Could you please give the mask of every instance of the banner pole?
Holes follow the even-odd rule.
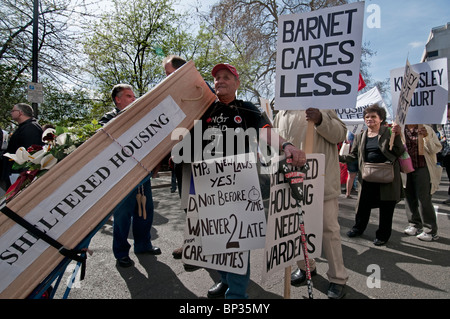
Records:
[[[291,292],[290,288],[291,284],[290,280],[291,272],[291,266],[285,268],[284,288],[284,299],[290,299],[291,297]]]

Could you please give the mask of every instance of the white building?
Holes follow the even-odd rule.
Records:
[[[449,77],[450,80],[450,22],[445,25],[437,27],[432,29],[427,43],[425,47],[425,50],[422,58],[422,62],[424,62],[446,57],[448,61]],[[450,89],[448,101],[450,102]]]

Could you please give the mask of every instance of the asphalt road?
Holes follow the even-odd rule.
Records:
[[[392,237],[386,246],[377,247],[372,244],[378,220],[378,211],[373,209],[369,226],[363,236],[358,238],[347,238],[346,233],[353,225],[356,196],[352,199],[340,197],[340,212],[339,217],[345,266],[349,273],[345,299],[372,299],[395,300],[424,299],[448,299],[450,295],[450,278],[449,274],[450,258],[450,207],[441,203],[447,198],[448,180],[444,176],[439,190],[433,197],[433,202],[438,208],[439,240],[432,242],[423,242],[402,233],[407,224],[403,201],[397,205],[394,216]],[[135,266],[130,268],[118,268],[112,252],[112,221],[107,222],[93,238],[89,248],[94,252],[87,261],[86,279],[82,281],[76,279],[67,299],[89,300],[103,299],[176,299],[183,304],[187,300],[205,301],[207,290],[219,279],[215,270],[201,269],[191,272],[185,271],[181,260],[175,260],[172,256],[173,249],[180,247],[183,241],[183,231],[185,215],[180,209],[178,193],[171,193],[167,184],[170,176],[164,175],[154,180],[153,185],[166,185],[153,190],[155,207],[154,226],[152,230],[153,244],[162,249],[162,254],[157,256],[136,255],[131,251],[130,256],[135,262]],[[262,250],[251,251],[251,281],[248,291],[251,300],[284,299],[284,272],[274,274],[267,282],[261,282]],[[317,263],[318,274],[313,277],[314,291],[314,299],[327,299],[326,295],[328,284],[326,273],[328,265],[325,259],[318,258]],[[290,287],[291,299],[308,299],[307,285],[299,287]],[[70,273],[76,264],[70,264],[54,298],[62,298]],[[380,274],[380,282],[374,280],[375,274]],[[174,304],[176,310],[180,310],[178,304]]]

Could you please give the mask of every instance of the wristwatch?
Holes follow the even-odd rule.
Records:
[[[293,147],[293,144],[289,142],[284,142],[282,145],[282,149],[284,152],[285,147],[289,145],[292,145]]]

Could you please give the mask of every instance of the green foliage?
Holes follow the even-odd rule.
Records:
[[[172,1],[166,0],[136,0],[132,1],[118,0],[113,0],[113,9],[109,12],[105,12],[98,21],[87,27],[90,34],[82,41],[84,52],[88,57],[84,70],[92,75],[101,89],[104,97],[108,96],[112,87],[120,82],[130,84],[134,87],[136,96],[141,96],[163,79],[164,75],[161,64],[163,58],[166,54],[167,47],[166,43],[174,42],[185,34],[177,34],[175,25],[180,16],[173,12]]]

